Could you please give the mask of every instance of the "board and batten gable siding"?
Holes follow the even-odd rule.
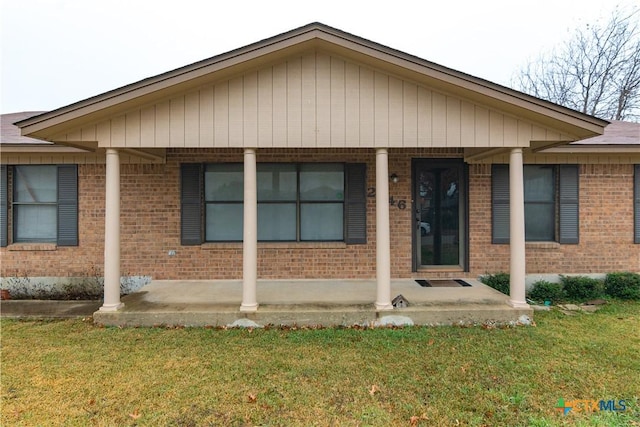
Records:
[[[532,140],[545,141],[571,140],[575,138],[453,96],[434,91],[427,87],[321,52],[310,52],[280,63],[206,86],[196,91],[174,97],[72,132],[57,136],[53,141],[98,141],[101,147],[215,148],[238,147],[267,148],[292,148],[449,147],[526,147]]]

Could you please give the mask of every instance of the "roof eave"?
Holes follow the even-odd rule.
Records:
[[[609,122],[531,96],[477,77],[466,74],[319,23],[313,23],[201,61],[139,81],[16,123],[22,134],[46,140],[78,120],[99,119],[119,110],[128,103],[141,102],[191,86],[212,73],[233,68],[248,61],[257,60],[275,52],[288,54],[308,48],[313,43],[330,43],[353,51],[372,60],[381,60],[397,67],[438,82],[453,92],[475,93],[479,97],[494,101],[497,105],[510,106],[522,113],[531,115],[541,120],[567,124],[579,140],[603,133],[603,129]]]

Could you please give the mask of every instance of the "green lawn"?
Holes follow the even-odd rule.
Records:
[[[558,312],[536,313],[536,327],[497,328],[421,327],[394,329],[241,330],[140,328],[121,329],[96,327],[89,321],[1,321],[1,425],[172,425],[177,426],[228,425],[398,425],[402,426],[475,425],[549,425],[640,426],[640,303],[613,303],[594,314],[566,316]],[[571,412],[564,416],[555,407],[559,399],[626,400],[626,412]]]

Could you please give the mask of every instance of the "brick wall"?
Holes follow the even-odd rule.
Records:
[[[242,149],[213,150],[175,149],[168,152],[166,164],[121,164],[121,249],[123,275],[147,275],[157,279],[240,279],[242,270],[242,243],[205,244],[200,246],[180,246],[179,168],[182,162],[243,162]],[[580,172],[580,245],[527,244],[527,273],[597,273],[618,270],[640,271],[640,245],[633,245],[633,165],[582,165]],[[56,247],[52,245],[15,245],[0,249],[0,273],[1,277],[20,276],[90,276],[102,274],[103,262],[105,165],[79,165],[79,247]],[[366,245],[346,245],[338,243],[258,243],[258,274],[260,278],[375,278],[375,198],[368,198],[367,209],[368,240]],[[411,273],[412,250],[411,159],[419,157],[440,158],[462,157],[458,150],[392,150],[389,155],[389,173],[398,174],[399,183],[389,183],[390,195],[396,200],[406,200],[406,210],[390,205],[391,239],[391,277],[431,277],[462,276],[461,272]],[[491,165],[470,165],[469,209],[470,276],[508,270],[509,245],[491,245]],[[375,187],[375,150],[341,149],[296,151],[287,149],[258,150],[257,162],[358,162],[367,164],[368,186]],[[168,250],[176,250],[176,256],[168,256]]]
[[[640,245],[633,244],[633,165],[580,165],[580,228],[579,245],[561,245],[554,243],[526,243],[527,274],[550,273],[604,273],[614,271],[640,271]],[[470,165],[470,268],[473,273],[492,273],[509,270],[509,245],[491,245],[491,165]]]

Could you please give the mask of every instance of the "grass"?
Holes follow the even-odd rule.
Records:
[[[536,327],[497,328],[419,327],[396,329],[289,329],[243,330],[140,328],[100,328],[87,321],[24,321],[2,320],[1,377],[1,425],[93,425],[190,426],[213,425],[318,425],[429,426],[433,425],[640,426],[640,393],[637,380],[640,370],[640,303],[610,303],[597,313],[566,316],[558,312],[536,313]],[[558,399],[626,400],[626,412],[571,412],[565,416],[555,409]]]

